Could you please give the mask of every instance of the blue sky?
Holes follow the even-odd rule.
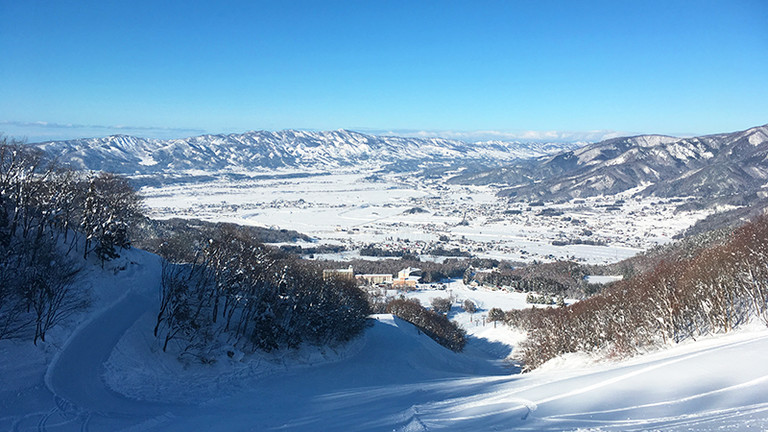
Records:
[[[75,1],[0,0],[0,131],[32,141],[126,133],[150,137],[173,137],[264,129],[349,129],[379,133],[535,139],[595,139],[617,133],[658,133],[684,135],[725,132],[768,123],[768,3],[764,1],[418,1],[134,1]]]

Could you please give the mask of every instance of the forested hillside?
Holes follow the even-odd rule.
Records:
[[[363,329],[369,307],[361,291],[351,283],[339,280],[323,280],[320,269],[312,263],[299,260],[261,244],[260,240],[306,237],[298,233],[181,220],[166,222],[150,221],[141,215],[141,198],[126,179],[109,173],[83,173],[56,164],[39,151],[19,142],[2,138],[0,142],[0,338],[44,340],[47,331],[65,318],[87,306],[89,293],[78,285],[78,275],[85,266],[104,263],[118,257],[121,249],[129,248],[137,232],[142,245],[165,258],[155,334],[164,351],[173,341],[176,354],[194,354],[204,361],[206,354],[226,344],[245,350],[291,348],[305,342],[319,345],[348,340]]]
[[[129,233],[133,222],[139,214],[140,198],[124,179],[107,173],[85,174],[60,167],[44,158],[40,152],[28,149],[20,143],[0,137],[0,338],[19,338],[44,341],[47,331],[60,321],[87,304],[89,294],[79,289],[76,282],[85,259],[94,256],[102,263],[118,256],[119,250],[130,246]]]
[[[168,260],[164,263],[161,290],[161,300],[154,333],[162,342],[162,349],[166,351],[173,340],[178,352],[195,356],[203,360],[226,347],[233,347],[243,351],[295,348],[304,343],[322,345],[347,341],[363,330],[369,310],[364,294],[353,281],[338,279],[324,279],[320,268],[314,263],[297,259],[255,241],[247,228],[222,224],[217,230],[204,232],[204,237],[169,237],[158,250]]]
[[[627,355],[661,343],[682,341],[713,333],[729,332],[755,318],[768,325],[768,216],[761,216],[737,229],[722,242],[715,242],[691,256],[677,254],[660,261],[647,271],[623,281],[617,282],[595,296],[567,307],[511,311],[505,314],[509,323],[527,330],[528,338],[523,347],[523,358],[528,369],[533,369],[558,355],[574,352],[594,352],[606,355]]]

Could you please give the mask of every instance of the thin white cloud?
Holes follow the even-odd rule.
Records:
[[[113,125],[90,125],[41,121],[20,121],[0,120],[0,132],[6,135],[25,138],[30,142],[35,142],[48,140],[69,139],[116,134],[125,134],[138,135],[153,138],[176,138],[183,136],[199,135],[207,132],[203,129],[147,126]]]
[[[91,125],[37,121],[16,121],[0,120],[0,132],[6,135],[25,139],[29,142],[80,138],[118,134],[136,135],[149,138],[168,139],[201,135],[209,132],[202,129],[188,128],[118,125]],[[637,134],[608,130],[574,131],[563,131],[551,130],[547,131],[525,130],[512,131],[492,130],[459,131],[451,130],[426,130],[353,128],[353,130],[374,135],[453,139],[467,142],[486,141],[554,142],[588,143],[623,136],[635,135]]]
[[[632,135],[634,134],[608,130],[576,131],[537,131],[533,130],[517,131],[482,130],[472,131],[431,130],[369,130],[365,132],[380,135],[388,135],[427,138],[443,138],[467,141],[486,141],[493,140],[504,141],[569,142],[595,142],[622,136]]]

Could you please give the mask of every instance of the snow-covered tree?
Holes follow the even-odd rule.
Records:
[[[431,301],[432,310],[438,313],[446,314],[451,311],[452,303],[452,299],[445,297],[435,297]]]
[[[427,335],[443,346],[457,352],[462,351],[466,343],[466,332],[456,324],[448,319],[445,315],[428,310],[423,307],[416,301],[403,299],[397,299],[388,303],[387,308],[387,312],[396,316],[413,324]]]
[[[200,248],[193,261],[165,265],[160,307],[156,324],[155,335],[163,338],[164,350],[170,340],[177,340],[183,351],[202,356],[208,351],[217,349],[211,343],[222,335],[229,343],[243,350],[272,350],[298,347],[301,343],[328,344],[347,340],[362,331],[369,308],[364,293],[351,281],[323,279],[320,271],[314,264],[283,255],[253,240],[245,230],[234,226],[223,225],[204,242],[200,242]],[[175,251],[169,256],[188,257],[192,254]]]
[[[504,320],[505,316],[504,312],[499,308],[491,308],[488,313],[488,320],[493,322],[502,321]]]
[[[93,251],[103,263],[119,256],[118,249],[130,248],[129,228],[140,214],[141,200],[139,196],[126,179],[109,173],[101,173],[97,175],[91,175],[87,180],[87,189],[84,202],[80,227],[86,238],[84,256]]]
[[[462,308],[467,312],[471,314],[474,314],[477,310],[476,304],[471,300],[470,299],[466,299],[462,304]]]

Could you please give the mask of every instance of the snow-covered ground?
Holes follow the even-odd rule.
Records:
[[[209,366],[190,364],[186,368],[152,351],[152,339],[141,332],[154,309],[159,264],[155,256],[132,250],[126,257],[103,270],[94,265],[83,283],[94,291],[93,311],[62,327],[37,348],[26,342],[0,341],[0,429],[17,431],[38,430],[146,431],[237,430],[409,431],[442,430],[765,430],[768,426],[768,401],[764,398],[768,382],[768,330],[759,326],[680,345],[627,360],[601,361],[578,355],[558,357],[531,374],[519,375],[514,365],[503,361],[523,336],[501,325],[467,326],[471,338],[463,353],[453,353],[438,345],[408,323],[388,315],[375,315],[372,327],[348,346],[324,351],[307,349],[292,353],[248,359],[250,366],[238,359]],[[472,290],[455,281],[446,288],[408,293],[426,303],[449,292],[458,302],[470,298],[480,307],[474,318],[491,308],[527,307],[519,294],[481,289]],[[156,373],[168,373],[167,387],[140,386],[153,382],[139,372],[149,363],[154,363]],[[134,400],[113,390],[108,385],[135,385]],[[454,308],[451,316],[466,325],[469,315]],[[238,385],[233,385],[238,373],[246,374]],[[138,356],[130,362],[119,361],[127,355]],[[153,401],[141,396],[154,392]]]
[[[349,251],[338,254],[317,256],[328,259],[346,259],[359,257],[358,251],[363,245],[372,244],[391,250],[412,250],[428,259],[428,250],[435,246],[466,251],[476,256],[525,262],[572,259],[588,263],[606,263],[619,261],[658,244],[669,242],[673,236],[710,214],[712,210],[674,212],[683,199],[636,198],[630,195],[642,188],[614,196],[572,200],[566,203],[511,203],[497,196],[495,187],[449,185],[441,178],[433,179],[411,174],[388,174],[348,171],[290,178],[255,177],[247,180],[213,180],[205,182],[142,188],[150,215],[157,218],[186,217],[296,230],[317,238],[320,244],[346,245]],[[580,241],[594,244],[574,244]]]
[[[623,276],[609,275],[590,275],[585,277],[586,283],[597,284],[606,284],[618,281],[623,279]]]

